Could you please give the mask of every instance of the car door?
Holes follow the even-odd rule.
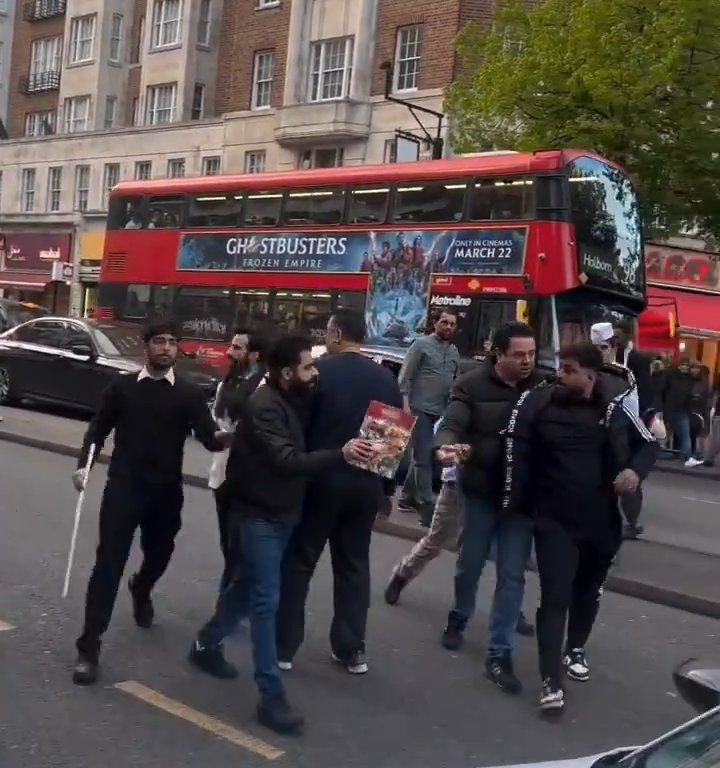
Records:
[[[65,329],[65,321],[54,319],[38,319],[18,327],[9,340],[13,354],[12,372],[16,389],[26,396],[34,396],[44,399],[58,399],[58,384],[54,379],[55,368],[53,364],[63,355],[62,347]]]
[[[95,410],[100,401],[102,393],[109,382],[112,374],[112,369],[98,364],[97,349],[87,328],[81,323],[68,320],[66,324],[63,339],[63,355],[57,359],[56,365],[58,384],[62,399],[69,404]],[[89,350],[93,354],[80,353],[81,347]]]

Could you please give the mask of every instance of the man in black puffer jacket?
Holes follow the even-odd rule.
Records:
[[[532,329],[524,323],[512,322],[498,329],[494,337],[494,360],[460,378],[455,386],[444,420],[435,440],[439,458],[447,462],[457,460],[460,464],[460,496],[465,514],[455,580],[455,599],[443,636],[443,645],[450,650],[457,650],[462,644],[464,630],[474,611],[479,579],[492,547],[496,545],[497,583],[490,622],[491,639],[486,666],[487,676],[503,690],[514,693],[521,691],[521,684],[513,672],[512,657],[514,633],[521,610],[524,591],[524,575],[532,544],[532,523],[528,515],[503,515],[500,510],[503,482],[503,437],[513,408],[523,392],[541,382],[541,376],[535,370],[535,342]]]

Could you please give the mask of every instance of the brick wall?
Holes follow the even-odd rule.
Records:
[[[8,132],[11,138],[23,136],[26,113],[54,109],[58,108],[59,90],[40,92],[26,95],[19,91],[19,81],[22,76],[29,74],[30,66],[31,47],[34,40],[63,34],[65,17],[63,16],[32,22],[26,21],[23,17],[25,0],[18,0],[16,6],[14,38],[7,86],[9,90],[8,123]]]
[[[410,4],[405,0],[381,0],[378,11],[376,48],[372,77],[372,95],[383,95],[385,90],[385,73],[379,69],[384,61],[394,62],[398,28],[409,25],[422,24],[422,49],[419,82],[419,89],[444,88],[451,82],[454,69],[454,44],[462,0],[420,0]]]
[[[287,55],[291,0],[281,0],[279,7],[257,10],[257,0],[224,0],[220,42],[215,114],[249,109],[251,100],[254,57],[255,52],[265,50],[275,50],[275,71],[272,92],[272,107],[282,106]]]

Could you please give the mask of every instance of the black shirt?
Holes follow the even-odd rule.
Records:
[[[115,429],[114,448],[109,469],[109,476],[138,478],[149,481],[174,483],[181,482],[184,446],[189,433],[194,430],[197,439],[210,450],[219,451],[224,448],[215,438],[216,427],[201,389],[177,376],[173,384],[166,379],[143,378],[140,382],[136,376],[128,375],[117,379],[105,391],[101,404],[85,435],[78,467],[85,467],[91,443],[96,445],[96,455],[100,451],[110,432]]]

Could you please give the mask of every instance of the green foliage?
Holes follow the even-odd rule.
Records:
[[[625,166],[631,172],[642,197],[646,230],[657,236],[677,231],[682,223],[693,222],[709,237],[720,238],[720,0],[546,0],[529,8],[519,0],[505,0],[499,7],[491,31],[468,25],[457,38],[462,73],[447,93],[446,107],[453,124],[453,141],[456,151],[465,152],[494,148],[529,150],[554,147],[591,149]]]

